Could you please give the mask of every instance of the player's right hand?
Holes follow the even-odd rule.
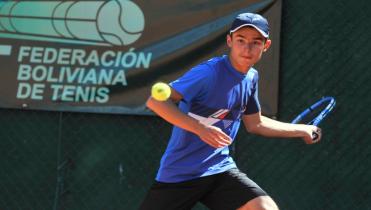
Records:
[[[312,144],[316,143],[320,141],[322,136],[321,131],[321,129],[316,126],[312,125],[302,125],[305,126],[303,139],[306,144]]]
[[[214,126],[206,125],[201,125],[199,131],[197,135],[206,143],[215,148],[221,148],[229,145],[232,143],[232,139],[219,128]]]

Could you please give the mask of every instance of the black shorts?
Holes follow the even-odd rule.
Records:
[[[141,205],[140,210],[190,210],[197,202],[201,202],[210,209],[215,210],[232,210],[240,207],[249,201],[259,196],[265,196],[268,194],[263,190],[243,173],[236,168],[234,168],[222,173],[204,177],[188,181],[176,183],[171,183],[155,182],[151,187],[146,197]]]

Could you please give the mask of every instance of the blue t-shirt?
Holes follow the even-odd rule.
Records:
[[[181,111],[201,121],[206,124],[218,127],[234,140],[240,125],[241,115],[246,114],[252,114],[260,111],[260,107],[258,99],[258,74],[256,70],[251,68],[246,75],[239,72],[233,68],[229,60],[228,56],[224,56],[211,59],[193,68],[181,77],[170,84],[176,91],[180,93],[183,97],[179,105]],[[225,147],[216,149],[205,143],[195,134],[174,126],[171,137],[166,150],[161,160],[161,164],[156,179],[157,181],[171,183],[184,181],[223,172],[237,166],[229,153],[229,148]]]

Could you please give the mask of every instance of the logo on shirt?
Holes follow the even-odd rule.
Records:
[[[215,112],[207,117],[205,117],[189,112],[188,115],[198,120],[205,125],[214,125],[218,123],[218,122],[222,122],[223,127],[226,128],[230,126],[233,122],[233,120],[227,119],[226,120],[226,116],[230,113],[230,110],[226,109],[220,109]]]
[[[248,106],[244,105],[242,110],[241,113],[244,113],[246,111],[247,107]]]

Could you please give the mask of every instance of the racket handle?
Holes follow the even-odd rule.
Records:
[[[312,140],[315,141],[319,138],[319,134],[318,133],[313,131],[312,134]]]

